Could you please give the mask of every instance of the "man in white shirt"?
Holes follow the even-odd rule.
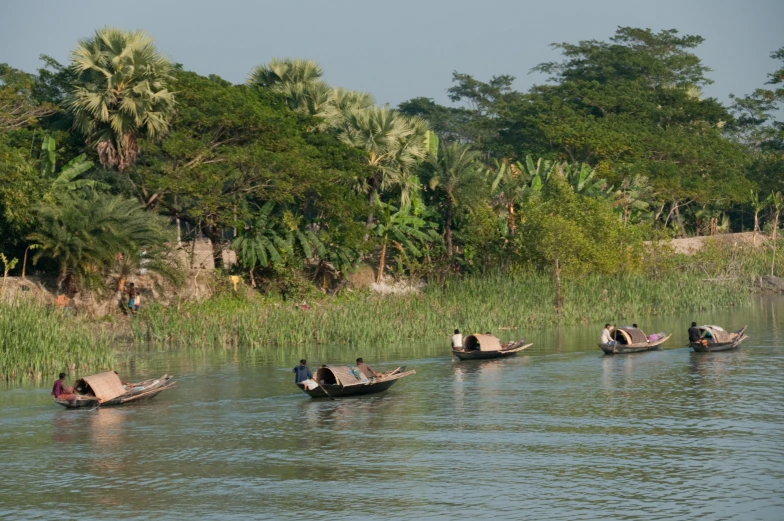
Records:
[[[452,337],[452,348],[455,350],[462,350],[463,348],[463,339],[462,335],[459,331],[459,329],[455,329],[454,331],[454,335]]]
[[[600,340],[600,344],[614,345],[617,342],[612,339],[610,332],[612,328],[610,324],[606,324],[602,332]]]

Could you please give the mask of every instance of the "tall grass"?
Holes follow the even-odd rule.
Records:
[[[37,379],[62,372],[79,372],[96,371],[112,368],[117,361],[111,346],[111,337],[88,330],[85,324],[74,317],[64,316],[62,310],[30,301],[21,300],[9,302],[0,302],[0,380],[16,380]]]
[[[723,308],[750,303],[748,285],[740,280],[706,281],[704,275],[676,273],[656,279],[643,275],[629,275],[609,277],[590,276],[567,282],[564,291],[564,303],[561,312],[557,312],[553,303],[555,289],[550,277],[531,273],[515,274],[497,274],[449,281],[441,287],[432,287],[417,295],[389,296],[384,297],[364,293],[311,305],[311,309],[303,310],[290,303],[254,303],[226,297],[198,303],[186,303],[178,309],[150,305],[133,323],[134,340],[155,346],[179,348],[240,347],[254,349],[309,344],[384,345],[443,340],[456,326],[468,332],[515,330],[519,332],[559,324],[605,321],[611,322],[632,321],[647,316]]]

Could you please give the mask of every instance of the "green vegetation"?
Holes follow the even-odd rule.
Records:
[[[290,303],[249,302],[228,298],[213,299],[200,303],[185,303],[177,309],[154,305],[144,309],[133,323],[134,338],[141,344],[179,349],[234,348],[261,349],[318,343],[364,346],[443,341],[447,332],[457,327],[469,331],[491,331],[500,336],[523,335],[529,330],[559,324],[571,324],[609,320],[637,320],[641,317],[663,314],[724,308],[749,303],[750,295],[747,285],[738,281],[730,283],[707,283],[700,274],[675,275],[654,279],[644,275],[585,276],[565,287],[563,307],[559,313],[553,304],[554,284],[550,277],[534,274],[497,274],[448,281],[442,288],[429,288],[420,295],[393,296],[383,297],[365,294],[314,304],[311,309],[302,309]]]
[[[47,307],[31,302],[17,302],[13,303],[0,303],[0,379],[15,380],[38,378],[64,371],[83,373],[92,372],[113,368],[119,359],[112,348],[113,336],[106,331],[97,332],[88,330],[82,321],[66,315],[58,308]]]
[[[146,33],[105,27],[78,43],[66,67],[45,56],[43,68],[31,75],[0,64],[0,232],[3,258],[23,260],[5,265],[9,274],[24,273],[29,253],[33,270],[58,276],[58,290],[70,297],[79,291],[105,303],[112,292],[118,301],[127,279],[143,269],[177,284],[186,278],[174,244],[209,237],[218,273],[247,278],[253,295],[244,303],[224,299],[166,310],[149,306],[133,324],[136,337],[163,344],[282,345],[312,341],[336,343],[389,342],[434,339],[456,325],[476,329],[521,328],[739,304],[751,277],[777,272],[775,245],[751,252],[704,252],[688,261],[660,253],[645,254],[644,241],[749,230],[776,238],[783,203],[784,123],[777,121],[784,96],[784,68],[772,73],[766,86],[727,105],[701,94],[710,72],[696,53],[702,37],[622,26],[609,39],[557,44],[562,60],[538,65],[551,79],[525,91],[514,91],[512,76],[501,74],[486,82],[456,71],[448,94],[456,106],[446,107],[420,96],[394,107],[378,106],[371,95],[328,85],[317,62],[279,58],[251,69],[246,83],[236,86],[214,75],[202,76],[170,63]],[[346,275],[361,264],[376,267],[377,282],[390,275],[429,282],[423,296],[381,298],[354,294],[325,298],[311,311],[293,311],[289,299],[320,289],[336,294],[346,287]],[[223,266],[224,249],[234,248],[238,263]],[[3,312],[9,317],[25,308],[12,306]],[[784,61],[784,48],[770,55]]]

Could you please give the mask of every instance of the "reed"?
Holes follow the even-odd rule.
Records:
[[[73,317],[64,315],[62,309],[23,300],[0,303],[0,380],[18,381],[41,378],[62,372],[79,373],[112,368],[116,362],[116,356],[111,346],[111,335],[104,331],[96,333],[87,329],[86,325]]]
[[[349,296],[313,304],[308,311],[286,302],[252,302],[223,297],[199,303],[185,303],[177,309],[153,305],[146,308],[133,322],[133,335],[136,342],[164,348],[244,348],[254,350],[285,346],[321,344],[340,345],[386,345],[443,340],[455,326],[470,332],[489,331],[501,335],[503,331],[524,331],[548,326],[607,321],[635,321],[648,316],[724,308],[750,303],[750,294],[747,283],[738,279],[706,282],[704,276],[697,273],[675,273],[655,279],[647,275],[589,276],[569,281],[564,288],[564,302],[561,312],[557,312],[553,303],[555,288],[550,277],[534,273],[496,274],[450,280],[439,287],[429,287],[420,294],[384,297],[366,293],[354,293]]]

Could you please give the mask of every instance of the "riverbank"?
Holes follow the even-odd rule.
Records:
[[[150,348],[170,350],[243,349],[253,350],[307,345],[388,346],[417,342],[445,342],[453,328],[468,332],[489,331],[505,339],[524,337],[531,331],[556,325],[635,322],[644,317],[699,312],[747,306],[755,289],[776,290],[776,278],[766,280],[772,284],[760,284],[762,276],[770,271],[771,256],[762,248],[723,248],[716,244],[693,256],[675,255],[664,248],[649,252],[644,273],[613,275],[590,275],[565,279],[560,310],[555,304],[556,285],[550,275],[531,272],[505,272],[457,277],[426,285],[414,292],[379,294],[367,289],[349,289],[337,295],[325,295],[313,289],[306,299],[285,300],[278,296],[261,294],[242,285],[235,291],[229,281],[222,285],[214,278],[217,293],[201,301],[173,294],[165,304],[148,298],[136,316],[118,313],[100,318],[66,308],[57,307],[40,287],[18,294],[29,296],[0,302],[0,379],[39,378],[65,370],[80,373],[121,366],[131,351]],[[775,274],[783,275],[780,262]]]

